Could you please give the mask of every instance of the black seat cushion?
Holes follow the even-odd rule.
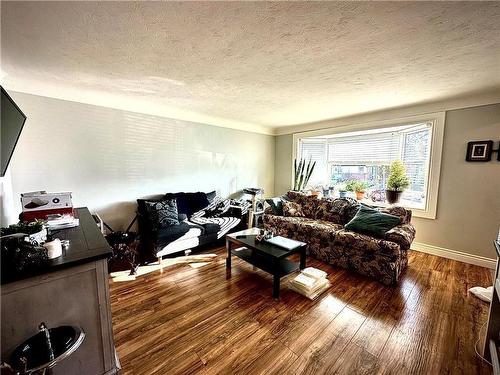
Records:
[[[184,222],[182,222],[177,225],[159,229],[157,239],[157,246],[163,247],[172,242],[178,239],[187,233],[192,227],[192,226]]]
[[[205,235],[217,233],[220,229],[220,227],[218,224],[212,223],[204,223],[206,224],[202,224],[202,225],[204,229],[204,233]]]

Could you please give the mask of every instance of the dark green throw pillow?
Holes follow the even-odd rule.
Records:
[[[354,218],[345,225],[345,229],[356,232],[378,237],[384,237],[385,233],[400,223],[400,218],[393,215],[382,213],[374,209],[363,206],[362,205],[354,217]]]
[[[272,198],[266,199],[266,201],[270,206],[272,210],[274,215],[281,216],[283,216],[283,202],[281,198],[279,197],[274,197],[276,198]]]

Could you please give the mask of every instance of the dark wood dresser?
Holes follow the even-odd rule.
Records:
[[[1,358],[7,362],[14,348],[36,333],[40,322],[45,322],[49,328],[64,325],[80,326],[86,334],[85,339],[81,345],[73,354],[53,368],[53,374],[115,374],[117,370],[112,329],[107,266],[107,259],[111,254],[111,250],[87,208],[79,208],[75,210],[81,224],[77,227],[62,230],[54,234],[54,238],[67,239],[71,243],[60,257],[52,260],[43,267],[30,274],[14,275],[2,280],[1,293]]]

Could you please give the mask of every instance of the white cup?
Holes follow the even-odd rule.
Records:
[[[47,249],[49,259],[53,259],[58,257],[62,255],[62,247],[61,242],[58,238],[50,242],[46,242],[43,246]]]

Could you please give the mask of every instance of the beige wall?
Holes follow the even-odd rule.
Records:
[[[274,171],[275,137],[119,110],[13,92],[12,96],[28,118],[10,166],[15,200],[20,210],[18,193],[39,190],[56,191],[72,191],[74,204],[95,210],[115,229],[123,228],[130,222],[134,214],[136,198],[152,194],[181,191],[203,191],[218,190],[224,195],[232,194],[245,187],[263,186],[267,195],[272,195],[274,188]]]
[[[495,160],[487,163],[469,163],[465,161],[466,145],[468,141],[493,139],[497,149],[500,139],[500,104],[485,106],[447,111],[446,118],[437,213],[436,220],[417,218],[412,219],[417,230],[416,242],[448,249],[491,258],[495,257],[492,241],[497,238],[500,222],[500,162]],[[277,136],[275,166],[276,173],[275,186],[275,194],[282,194],[290,187],[292,164],[292,134]],[[407,113],[408,116],[416,113]],[[492,156],[496,159],[496,153]]]
[[[276,194],[279,195],[285,193],[290,189],[292,180],[292,168],[293,158],[292,154],[293,150],[293,134],[288,134],[286,135],[281,135],[276,137],[275,174],[274,189]]]

